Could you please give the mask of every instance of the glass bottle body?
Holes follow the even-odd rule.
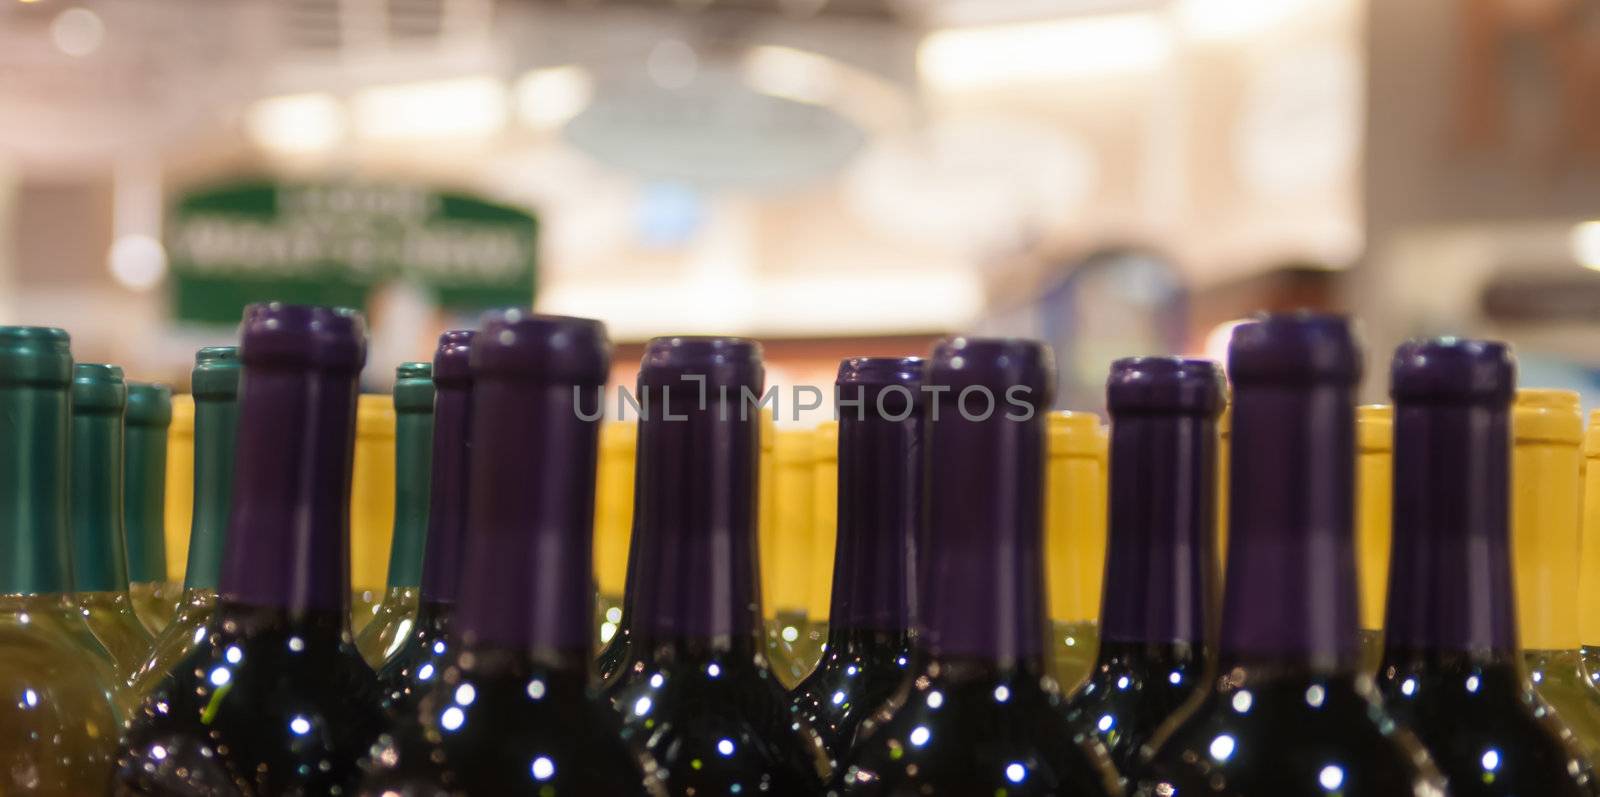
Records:
[[[120,591],[76,593],[75,600],[90,630],[110,655],[119,681],[126,682],[131,680],[149,656],[153,640],[149,632],[140,621],[128,593]]]
[[[856,749],[836,784],[844,795],[900,795],[923,794],[976,795],[1119,795],[1123,793],[1103,744],[1074,730],[1064,717],[1060,692],[1038,664],[1003,665],[987,660],[937,657],[901,685],[895,696],[859,729]]]
[[[366,662],[375,670],[381,668],[385,660],[394,652],[415,626],[420,598],[420,588],[416,586],[391,586],[379,604],[372,619],[357,635],[357,647]]]
[[[1369,678],[1349,670],[1319,673],[1309,668],[1264,666],[1232,667],[1222,672],[1208,690],[1161,730],[1143,759],[1137,794],[1141,797],[1195,793],[1245,796],[1318,794],[1441,795],[1449,793],[1417,739],[1386,715]]]
[[[1094,667],[1098,656],[1099,643],[1098,622],[1093,620],[1051,621],[1052,634],[1050,647],[1051,663],[1051,673],[1063,688],[1070,689],[1083,681]]]
[[[818,666],[790,695],[793,708],[821,737],[835,769],[841,764],[855,740],[857,729],[861,722],[893,696],[906,677],[912,658],[910,636],[906,631],[841,630],[832,635],[827,651]]]
[[[0,694],[8,696],[0,705],[0,793],[11,795],[71,795],[106,794],[121,720],[116,687],[108,660],[99,655],[86,655],[82,637],[87,633],[77,609],[60,594],[0,595]]]
[[[129,586],[129,595],[135,614],[153,638],[158,636],[171,621],[182,592],[182,584],[173,582],[157,581],[155,582],[132,582]]]
[[[1558,797],[1586,797],[1600,793],[1591,767],[1575,737],[1536,693],[1511,656],[1478,656],[1457,652],[1391,651],[1380,669],[1377,685],[1389,713],[1419,736],[1456,796],[1541,794]]]
[[[590,691],[583,661],[563,665],[519,652],[478,647],[445,658],[431,688],[416,701],[415,710],[379,738],[359,795],[401,795],[470,794],[542,797],[597,795],[665,795],[651,763],[622,740],[619,718],[609,705]]]
[[[1085,681],[1066,699],[1066,711],[1074,726],[1087,733],[1096,734],[1107,747],[1118,770],[1131,779],[1138,770],[1138,756],[1143,745],[1150,741],[1161,724],[1181,707],[1205,681],[1206,657],[1202,648],[1188,644],[1104,643],[1097,662]]]
[[[1536,692],[1559,716],[1577,738],[1585,754],[1591,761],[1600,759],[1600,688],[1584,668],[1580,652],[1576,650],[1525,650],[1523,654],[1524,665]]]
[[[622,719],[624,738],[653,756],[673,795],[745,793],[780,795],[818,795],[830,771],[820,738],[809,725],[794,718],[782,687],[755,652],[754,637],[738,642],[685,639],[657,643],[639,651],[605,692]]]
[[[204,638],[207,627],[216,608],[217,598],[215,590],[203,588],[190,588],[184,592],[171,621],[155,641],[145,661],[131,679],[131,688],[136,699],[144,699],[178,663],[188,657]]]
[[[377,671],[381,690],[383,708],[393,717],[404,719],[414,716],[419,701],[437,682],[452,658],[454,643],[449,637],[451,605],[439,602],[427,602],[420,609],[415,623],[404,636],[396,638],[393,651]]]
[[[115,776],[120,794],[328,794],[352,790],[359,774],[356,764],[383,727],[375,676],[360,658],[348,634],[346,614],[338,610],[310,611],[297,616],[278,608],[263,608],[220,602],[196,647],[152,690],[131,722],[118,753]]]

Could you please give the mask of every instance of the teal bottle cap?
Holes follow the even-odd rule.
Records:
[[[196,353],[195,366],[192,372],[192,392],[198,399],[233,399],[237,397],[240,369],[238,348],[234,346],[201,347]]]
[[[421,362],[405,362],[398,366],[396,372],[396,381],[393,393],[395,410],[400,413],[413,412],[432,412],[434,403],[434,387],[432,377],[433,370],[431,363]]]
[[[0,385],[13,386],[66,386],[71,379],[73,369],[69,335],[64,330],[48,327],[0,326]]]
[[[127,425],[163,428],[168,427],[172,419],[172,390],[164,385],[135,382],[129,382],[127,388],[126,421]]]
[[[74,366],[72,372],[72,399],[74,412],[89,411],[120,412],[126,407],[128,392],[122,368],[115,365],[92,363],[79,363]]]

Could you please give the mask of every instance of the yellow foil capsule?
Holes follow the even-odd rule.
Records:
[[[186,575],[187,553],[191,528],[194,497],[194,452],[195,412],[193,396],[189,394],[177,394],[172,397],[172,421],[168,430],[168,450],[165,485],[165,550],[168,578],[182,584]]]
[[[372,617],[384,592],[394,517],[396,416],[391,395],[362,394],[358,399],[356,436],[351,487],[350,540],[352,603],[352,630],[358,632]]]
[[[1365,670],[1372,673],[1381,661],[1391,539],[1393,476],[1393,409],[1385,405],[1364,405],[1357,409],[1357,524],[1356,545],[1360,594],[1361,640]]]
[[[1055,412],[1048,418],[1049,450],[1045,515],[1047,574],[1052,626],[1051,654],[1053,672],[1064,688],[1069,688],[1087,674],[1097,652],[1097,632],[1106,548],[1106,453],[1108,438],[1096,414],[1079,412]]]
[[[813,531],[811,545],[811,575],[808,589],[808,618],[814,627],[821,629],[824,634],[831,607],[831,592],[837,535],[839,423],[828,419],[819,424],[813,434]]]

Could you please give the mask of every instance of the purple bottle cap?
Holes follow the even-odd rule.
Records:
[[[423,601],[453,604],[458,596],[463,543],[466,531],[468,504],[473,381],[470,365],[470,348],[476,332],[472,330],[450,330],[440,336],[433,360],[434,406],[428,530],[426,535],[421,589]]]
[[[920,400],[925,361],[920,358],[860,357],[842,361],[835,384],[840,398],[837,550],[835,555],[829,620],[831,629],[905,631],[911,628],[914,593],[912,561],[921,536],[923,404]],[[845,405],[855,396],[854,387],[862,392],[855,412]]]
[[[1509,346],[1499,342],[1447,338],[1403,343],[1391,363],[1391,394],[1395,399],[1393,541],[1384,640],[1389,651],[1435,651],[1515,653],[1518,647],[1510,533],[1510,481],[1511,409],[1516,387],[1515,361]]]
[[[1319,671],[1345,672],[1357,664],[1359,650],[1353,516],[1354,482],[1354,392],[1361,373],[1361,351],[1348,321],[1340,317],[1303,313],[1267,315],[1236,328],[1229,353],[1229,375],[1234,379],[1227,579],[1219,651],[1224,666],[1257,663],[1294,663]]]
[[[224,599],[250,605],[347,613],[349,568],[348,514],[358,373],[365,362],[365,324],[359,313],[345,309],[266,303],[245,308],[239,359],[243,363],[235,460],[235,484],[219,591]]]
[[[1214,548],[1217,442],[1216,420],[1226,402],[1221,368],[1213,361],[1163,357],[1118,359],[1111,368],[1106,395],[1112,420],[1110,445],[1108,539],[1101,618],[1103,640],[1124,643],[1168,644],[1203,642],[1216,581]]]
[[[646,346],[638,381],[642,410],[637,445],[634,536],[641,566],[635,570],[630,618],[637,649],[648,650],[653,642],[693,639],[722,643],[753,639],[760,616],[760,598],[756,575],[756,500],[760,416],[749,399],[764,390],[764,371],[759,343],[746,339],[665,337],[651,340]],[[706,392],[695,383],[704,376]]]
[[[245,309],[241,331],[241,359],[246,366],[270,366],[324,369],[334,371],[358,372],[366,363],[366,323],[359,312],[350,309],[288,304],[270,302],[250,305]]]
[[[1051,404],[1054,369],[1050,347],[1036,341],[1016,339],[954,338],[936,343],[928,366],[925,391],[933,395],[928,414],[927,567],[918,577],[927,647],[937,657],[971,657],[1008,664],[1025,662],[1042,667],[1045,616],[1042,531],[1046,417],[1044,410]]]
[[[1359,383],[1362,375],[1361,347],[1350,321],[1343,316],[1301,312],[1282,314],[1267,314],[1234,328],[1229,348],[1227,372],[1235,386],[1262,384],[1340,384],[1353,386]]]
[[[1117,360],[1112,364],[1107,384],[1108,411],[1114,412],[1186,412],[1211,416],[1219,414],[1226,401],[1225,381],[1219,364],[1211,360],[1170,357],[1134,357]]]
[[[469,500],[464,568],[455,628],[474,644],[576,655],[587,661],[593,603],[593,583],[591,555],[595,473],[603,387],[609,374],[611,347],[602,323],[588,319],[535,315],[517,309],[487,315],[470,345],[472,403]]]
[[[1502,342],[1452,338],[1410,341],[1397,348],[1391,366],[1391,396],[1398,402],[1484,403],[1504,407],[1513,400],[1516,388],[1515,361],[1510,346]]]

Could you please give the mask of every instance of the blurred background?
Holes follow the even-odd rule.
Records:
[[[1258,309],[1309,307],[1347,311],[1362,318],[1371,361],[1365,399],[1384,395],[1388,351],[1407,336],[1450,333],[1507,337],[1519,346],[1524,383],[1581,389],[1592,406],[1600,396],[1600,7],[1574,0],[236,0],[0,0],[0,322],[68,327],[78,360],[121,362],[132,377],[184,386],[195,346],[230,341],[243,304],[268,297],[362,306],[374,325],[366,388],[386,390],[399,360],[428,358],[436,333],[506,304],[605,319],[617,344],[617,381],[630,383],[643,339],[668,332],[756,335],[767,344],[770,383],[829,385],[840,356],[924,352],[935,337],[956,332],[1030,335],[1053,342],[1060,367],[1060,407],[1097,410],[1109,360],[1134,353],[1222,353],[1230,324]]]

